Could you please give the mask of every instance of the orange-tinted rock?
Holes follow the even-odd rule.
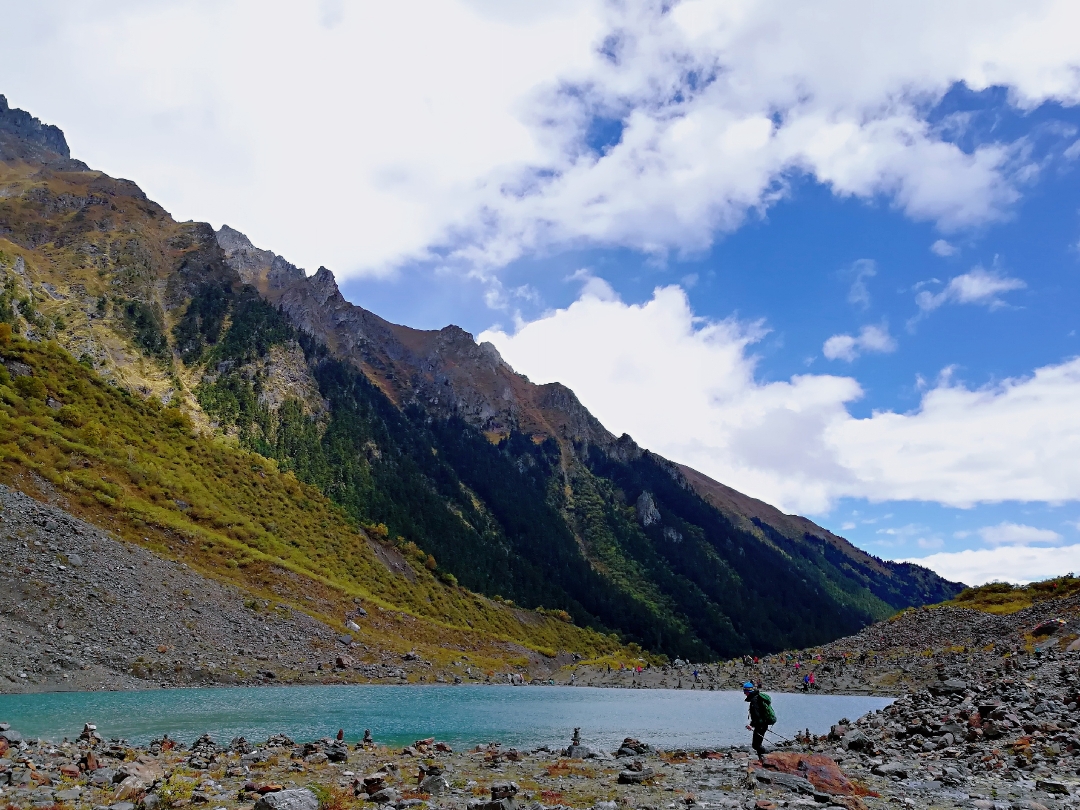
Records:
[[[777,752],[766,755],[766,768],[807,779],[817,790],[834,795],[844,796],[878,795],[848,779],[835,761],[824,755],[793,752]]]

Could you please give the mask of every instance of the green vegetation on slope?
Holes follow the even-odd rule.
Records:
[[[574,465],[565,491],[558,444],[512,433],[495,446],[478,430],[459,419],[433,419],[415,405],[399,411],[365,376],[291,328],[281,313],[243,291],[229,307],[230,325],[206,352],[208,369],[228,369],[208,376],[198,389],[199,402],[209,415],[235,430],[243,445],[269,457],[319,489],[362,523],[379,523],[428,552],[439,569],[472,589],[528,606],[565,609],[577,622],[602,631],[617,630],[624,639],[657,651],[699,660],[809,645],[850,633],[896,610],[829,558],[830,547],[801,544],[790,554],[731,525],[716,509],[682,486],[649,455],[628,464],[593,451],[588,465]],[[298,340],[329,409],[324,415],[307,414],[299,402],[288,401],[275,413],[260,402],[265,379],[249,365],[274,345]],[[646,489],[658,501],[663,520],[651,527],[641,526],[632,504]]]
[[[966,589],[946,604],[974,609],[993,614],[1008,615],[1032,606],[1037,603],[1070,597],[1080,593],[1080,578],[1069,575],[1021,586],[998,582]]]
[[[15,377],[0,365],[0,479],[33,491],[35,474],[48,483],[72,511],[130,540],[167,552],[216,577],[231,580],[250,590],[288,597],[304,610],[335,623],[355,597],[427,620],[412,630],[412,637],[372,639],[390,648],[420,642],[438,646],[451,637],[495,656],[491,644],[505,639],[548,651],[568,648],[590,656],[611,652],[619,646],[608,637],[580,629],[559,619],[524,615],[438,579],[427,567],[427,554],[407,541],[385,550],[406,562],[404,575],[394,574],[377,557],[372,543],[319,492],[255,453],[194,434],[185,415],[107,384],[53,343],[32,343],[10,335],[10,326],[0,325],[0,360],[17,371]],[[385,528],[372,527],[385,540]]]

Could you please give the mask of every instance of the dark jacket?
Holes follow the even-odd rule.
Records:
[[[750,724],[755,727],[767,727],[769,723],[767,711],[759,691],[755,690],[746,695],[745,701],[749,703],[749,714]]]

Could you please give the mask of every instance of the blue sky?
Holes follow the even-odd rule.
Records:
[[[455,323],[497,346],[510,363],[536,381],[565,381],[611,429],[787,511],[803,513],[883,558],[921,559],[947,576],[974,583],[998,578],[1024,581],[1080,569],[1080,324],[1080,43],[1080,11],[1068,2],[815,4],[686,0],[674,4],[420,0],[380,6],[347,0],[301,3],[183,0],[96,4],[57,1],[9,9],[14,46],[0,56],[0,93],[65,130],[76,155],[109,173],[132,178],[179,217],[228,223],[303,267],[330,266],[348,298],[392,320],[427,329]]]

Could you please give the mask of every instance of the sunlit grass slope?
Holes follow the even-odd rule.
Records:
[[[956,598],[944,604],[975,609],[990,613],[1002,615],[1011,614],[1044,601],[1067,598],[1080,592],[1080,578],[1069,574],[1064,576],[1022,586],[1018,586],[1007,583],[991,583],[977,587],[965,589]]]
[[[357,598],[385,619],[372,624],[376,645],[393,650],[424,646],[437,658],[440,649],[469,650],[490,660],[507,659],[507,641],[547,653],[565,649],[591,657],[615,651],[619,646],[608,636],[576,627],[555,616],[528,612],[478,596],[433,573],[434,561],[414,545],[386,537],[384,527],[358,528],[322,494],[278,469],[271,460],[221,440],[195,434],[183,413],[104,382],[53,342],[26,342],[0,323],[0,357],[18,375],[0,367],[0,479],[24,490],[57,498],[70,511],[131,541],[184,561],[196,569],[265,597],[288,602],[337,626]]]

